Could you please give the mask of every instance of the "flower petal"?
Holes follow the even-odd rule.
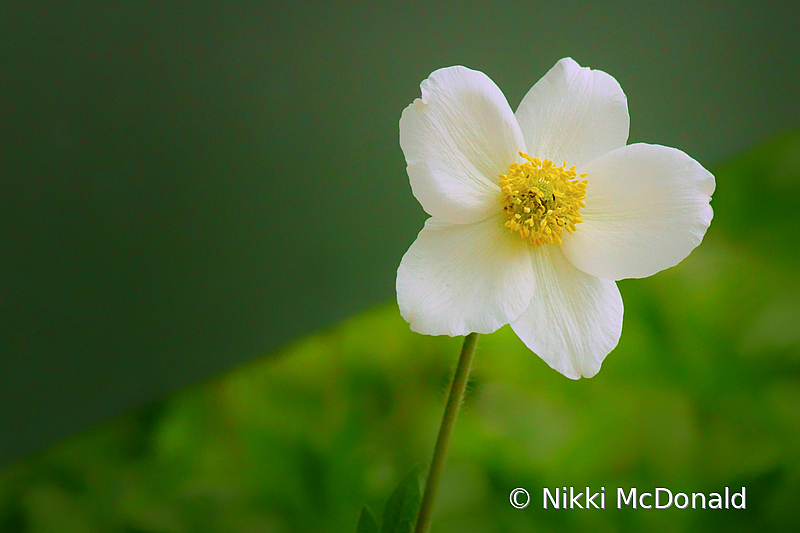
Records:
[[[614,151],[592,162],[583,169],[588,175],[586,206],[580,213],[585,222],[578,224],[576,232],[564,238],[563,251],[573,265],[592,275],[608,279],[639,278],[648,276],[679,263],[701,242],[713,216],[710,199],[715,187],[714,177],[696,161],[679,150],[657,145],[633,144]]]
[[[617,344],[621,335],[623,311],[622,299],[614,281],[601,279],[589,275],[572,266],[557,245],[545,245],[531,248],[531,255],[535,277],[536,289],[530,305],[511,325],[522,341],[551,367],[571,379],[594,376],[599,370],[603,360]]]
[[[498,213],[498,176],[508,171],[509,163],[519,161],[518,152],[524,149],[524,140],[513,113],[500,89],[484,73],[457,66],[437,70],[421,83],[422,98],[416,100],[404,110],[400,122],[400,143],[407,162],[407,169],[414,195],[428,214],[446,222],[460,224],[476,222]]]
[[[398,270],[396,286],[400,313],[415,332],[434,335],[465,335],[471,332],[490,333],[514,319],[527,307],[533,294],[533,276],[527,243],[506,230],[500,214],[475,224],[451,225],[432,218],[427,220],[425,226],[402,260]]]
[[[559,165],[566,161],[569,166],[580,167],[601,155],[626,144],[629,131],[629,118],[626,97],[617,81],[607,73],[581,66],[570,58],[563,58],[533,86],[520,103],[516,116],[524,135],[529,154],[540,159],[549,159]]]

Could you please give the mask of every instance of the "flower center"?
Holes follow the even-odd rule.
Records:
[[[507,175],[499,175],[502,209],[508,218],[504,225],[532,245],[561,244],[563,229],[570,233],[576,230],[576,225],[584,220],[580,216],[580,208],[585,206],[586,180],[578,181],[574,166],[567,170],[566,162],[560,167],[555,167],[550,159],[541,160],[520,152],[520,155],[528,161],[522,164],[512,163]],[[579,176],[586,177],[587,173]]]

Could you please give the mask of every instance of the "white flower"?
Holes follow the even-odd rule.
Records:
[[[430,217],[400,263],[396,285],[400,312],[416,332],[434,335],[465,335],[471,332],[490,333],[509,323],[523,342],[553,368],[571,379],[596,375],[605,356],[617,345],[621,334],[623,305],[615,280],[645,277],[681,262],[701,241],[713,217],[709,201],[715,187],[714,177],[696,161],[677,149],[647,144],[627,144],[629,121],[626,98],[616,79],[603,72],[582,67],[569,57],[559,61],[525,96],[514,114],[499,88],[483,73],[458,66],[437,70],[421,83],[422,96],[405,109],[400,120],[400,140],[413,193]]]

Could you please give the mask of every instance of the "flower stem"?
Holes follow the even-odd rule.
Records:
[[[478,333],[471,333],[465,337],[464,342],[449,394],[437,440],[419,512],[415,533],[427,533],[429,528],[433,505],[448,451],[456,419],[462,402],[478,337]]]

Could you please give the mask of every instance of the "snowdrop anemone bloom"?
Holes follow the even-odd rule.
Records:
[[[528,91],[514,114],[500,89],[483,73],[459,66],[437,70],[421,83],[422,96],[405,109],[400,120],[400,140],[413,193],[430,217],[400,263],[396,285],[400,312],[416,333],[451,336],[492,332],[509,323],[521,340],[554,369],[572,379],[595,376],[607,354],[619,343],[624,307],[615,280],[646,277],[681,262],[701,241],[712,219],[710,199],[716,185],[712,174],[680,150],[653,144],[627,144],[629,121],[626,97],[617,81],[604,72],[583,67],[565,57]]]

